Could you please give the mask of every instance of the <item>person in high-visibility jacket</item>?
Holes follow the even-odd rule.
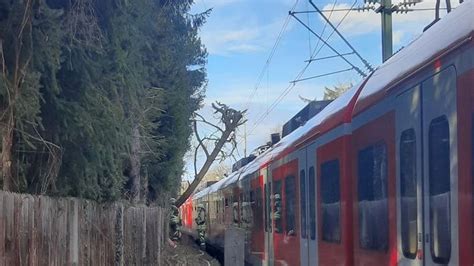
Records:
[[[195,223],[196,221],[198,235],[201,249],[203,249],[203,251],[206,247],[205,237],[206,225],[206,211],[203,204],[198,204],[197,208],[198,212],[197,216],[195,219]]]
[[[275,232],[280,232],[281,228],[281,199],[280,194],[276,193],[274,196],[274,210],[273,217],[275,224]]]
[[[233,205],[233,220],[234,226],[238,227],[239,225],[239,217],[238,202],[234,202]]]
[[[181,223],[181,219],[179,214],[179,210],[176,206],[176,199],[172,198],[170,200],[170,211],[169,215],[170,221],[169,220],[170,228],[170,234],[173,241],[177,241],[180,240],[182,234],[181,233],[180,229]]]

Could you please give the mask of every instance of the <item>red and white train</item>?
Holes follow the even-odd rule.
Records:
[[[259,265],[474,265],[474,169],[474,0],[467,0],[386,62],[361,83],[330,104],[314,117],[250,163],[219,182],[197,193],[181,207],[185,231],[195,232],[195,205],[204,203],[208,214],[207,232],[208,244],[223,249],[226,228],[237,226],[245,230],[247,239],[245,246],[247,263]],[[281,195],[281,219],[277,222],[271,218],[275,208],[274,194]]]

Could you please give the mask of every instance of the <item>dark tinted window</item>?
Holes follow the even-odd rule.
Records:
[[[401,233],[402,249],[404,256],[411,259],[415,259],[418,247],[417,237],[418,233],[417,226],[417,215],[418,211],[417,206],[417,171],[416,142],[416,138],[414,129],[409,129],[402,132],[400,139],[399,157],[400,167],[400,182],[401,204]]]
[[[261,188],[257,188],[256,193],[256,206],[254,215],[255,219],[254,221],[255,225],[255,228],[261,229],[262,227],[263,212],[262,207],[262,192]]]
[[[340,242],[341,238],[340,225],[340,179],[339,160],[332,160],[321,165],[321,188],[322,224],[322,240],[330,242]]]
[[[268,191],[267,186],[268,185],[264,184],[264,202],[265,200],[264,207],[264,216],[265,232],[268,232],[268,212],[267,214],[268,206]]]
[[[446,117],[442,116],[431,121],[429,132],[429,184],[430,206],[430,213],[431,253],[434,262],[441,264],[446,264],[449,262],[451,253],[451,238],[450,199],[450,144],[449,125]]]
[[[358,156],[358,191],[359,227],[360,245],[362,248],[376,250],[387,250],[388,246],[388,226],[387,177],[387,164],[386,145],[382,142],[359,151]]]
[[[261,188],[257,188],[256,191],[256,204],[257,208],[261,208],[262,206],[262,192]]]
[[[271,217],[274,219],[275,233],[282,233],[283,228],[282,227],[282,214],[283,216],[282,209],[282,183],[279,179],[279,181],[274,181],[273,190],[273,202],[274,206],[273,207],[273,214]]]
[[[301,219],[301,234],[302,238],[306,238],[307,237],[306,230],[306,224],[307,226],[306,217],[306,196],[305,198],[306,193],[305,186],[306,188],[305,177],[305,171],[301,169],[300,174],[300,205],[301,209],[300,213]]]
[[[290,234],[289,233],[293,230],[292,235],[296,234],[295,220],[296,216],[296,186],[295,177],[293,176],[288,176],[285,180],[285,211],[286,229],[286,233]]]
[[[315,174],[314,167],[310,167],[309,170],[309,210],[310,230],[310,236],[312,240],[315,240],[316,236],[316,203],[315,182]]]

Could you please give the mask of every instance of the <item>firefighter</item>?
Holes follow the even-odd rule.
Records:
[[[181,221],[179,213],[179,209],[176,206],[176,199],[172,198],[170,200],[170,222],[169,220],[170,227],[170,231],[171,237],[173,241],[179,241],[181,238],[181,230],[180,232]]]
[[[239,223],[239,219],[238,206],[238,202],[234,202],[233,205],[233,220],[234,226],[238,227]]]
[[[198,213],[196,218],[195,219],[195,223],[196,221],[198,235],[199,239],[200,247],[204,251],[206,247],[205,239],[206,221],[206,211],[203,204],[198,204],[197,209]]]
[[[274,196],[274,211],[273,216],[275,224],[275,232],[279,233],[281,229],[281,199],[280,194],[276,193]]]

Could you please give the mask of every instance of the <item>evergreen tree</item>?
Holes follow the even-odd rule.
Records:
[[[159,194],[177,189],[183,169],[183,156],[188,148],[191,131],[190,118],[202,101],[206,79],[205,65],[207,54],[198,37],[198,32],[209,12],[193,16],[188,14],[192,0],[165,1],[153,0],[128,1],[124,0],[29,0],[16,1],[0,0],[0,46],[4,61],[0,89],[0,105],[2,116],[2,179],[7,190],[77,196],[100,200],[112,200],[122,197],[129,197],[136,202],[144,199],[148,195],[153,201]],[[26,43],[20,51],[18,36],[24,36],[21,43]],[[17,78],[14,73],[22,73],[21,79]],[[12,91],[16,97],[11,100]]]

